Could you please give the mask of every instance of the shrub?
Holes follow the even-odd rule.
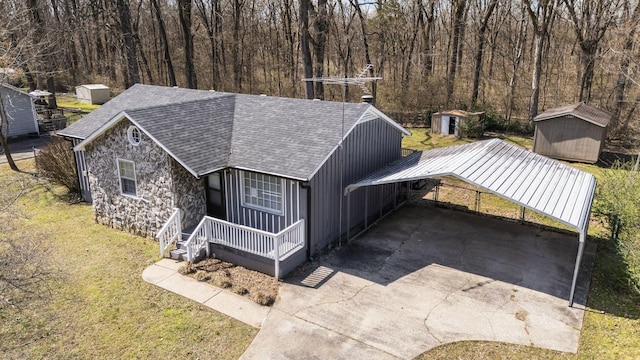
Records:
[[[593,209],[595,214],[602,216],[606,221],[606,225],[611,232],[611,240],[626,263],[629,276],[617,276],[615,281],[626,280],[630,284],[619,284],[625,287],[630,286],[640,291],[640,242],[638,236],[638,231],[640,227],[640,173],[634,171],[632,162],[623,163],[615,162],[611,169],[602,170],[595,196]]]
[[[458,126],[459,136],[462,138],[477,138],[482,136],[483,131],[483,127],[481,123],[476,118],[472,117],[460,122]]]
[[[64,186],[70,193],[79,194],[80,189],[76,173],[74,155],[71,147],[71,143],[61,138],[54,137],[51,142],[37,152],[35,160],[36,168],[39,175],[53,183]]]

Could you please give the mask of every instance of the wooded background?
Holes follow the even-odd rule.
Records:
[[[376,106],[385,111],[417,114],[454,108],[482,110],[503,121],[518,119],[525,122],[544,109],[583,101],[617,115],[609,133],[614,137],[633,137],[640,120],[640,47],[638,32],[640,25],[640,2],[636,0],[386,0],[370,1],[348,0],[112,0],[7,0],[0,2],[0,67],[20,69],[19,85],[68,91],[83,83],[105,83],[117,92],[139,82],[143,83],[245,93],[343,100],[343,87],[301,82],[302,77],[356,76],[368,62],[374,66],[367,76],[379,76],[384,79],[368,85],[376,99]],[[347,101],[358,101],[363,92],[357,87],[348,87]]]

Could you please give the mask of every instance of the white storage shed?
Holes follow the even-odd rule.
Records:
[[[76,96],[79,101],[86,103],[95,104],[99,104],[101,105],[107,102],[110,98],[110,89],[108,86],[101,84],[84,84],[76,87]]]

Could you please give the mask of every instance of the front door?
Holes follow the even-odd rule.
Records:
[[[224,189],[223,172],[217,172],[207,176],[206,181],[207,209],[207,215],[221,219],[226,220],[226,214],[224,194]]]

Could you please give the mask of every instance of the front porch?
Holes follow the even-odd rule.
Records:
[[[176,208],[169,219],[160,230],[156,236],[159,242],[161,257],[165,257],[167,252],[175,246],[174,253],[181,254],[184,259],[191,262],[197,261],[204,255],[208,257],[214,257],[269,274],[279,279],[300,264],[306,260],[305,243],[306,229],[304,219],[299,220],[277,233],[268,232],[208,216],[204,217],[192,232],[184,232],[182,226],[182,211]]]

